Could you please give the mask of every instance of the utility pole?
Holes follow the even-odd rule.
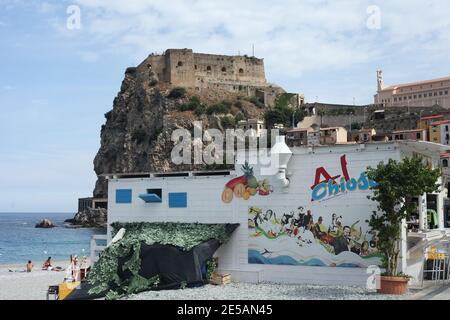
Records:
[[[253,57],[255,57],[255,46],[253,43],[252,48]]]

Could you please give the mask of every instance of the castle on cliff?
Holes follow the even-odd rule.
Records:
[[[277,95],[285,91],[278,86],[267,82],[265,75],[264,60],[255,57],[243,56],[232,56],[194,53],[192,49],[167,49],[163,55],[152,54],[147,59],[143,61],[141,65],[151,69],[157,76],[160,82],[173,86],[192,88],[198,91],[209,89],[219,89],[230,92],[240,93],[250,96],[255,96],[267,105],[273,105]]]

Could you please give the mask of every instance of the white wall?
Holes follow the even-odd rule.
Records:
[[[223,203],[221,198],[226,182],[240,175],[240,167],[233,176],[207,177],[130,179],[109,180],[108,223],[117,222],[180,222],[219,223],[240,223],[240,227],[235,232],[230,242],[218,250],[220,270],[231,272],[234,280],[255,282],[262,281],[297,283],[340,284],[365,285],[367,277],[365,268],[348,268],[254,265],[248,264],[249,231],[248,226],[248,209],[252,206],[273,209],[277,212],[288,212],[304,205],[313,211],[315,222],[320,215],[326,218],[335,212],[343,216],[344,225],[356,220],[365,221],[376,207],[367,197],[370,191],[357,191],[345,193],[335,198],[319,203],[311,203],[311,188],[318,167],[324,167],[332,176],[341,174],[340,157],[346,154],[350,176],[356,178],[369,166],[375,166],[381,161],[386,161],[390,158],[400,160],[400,153],[394,144],[352,145],[346,145],[330,147],[321,147],[313,149],[305,148],[293,149],[293,156],[289,164],[288,170],[291,183],[287,189],[279,187],[273,177],[268,177],[275,190],[270,196],[254,196],[247,201],[236,198],[229,204]],[[169,209],[168,204],[168,192],[188,192],[188,209]],[[139,194],[153,188],[163,188],[162,204],[147,204],[139,198]],[[133,189],[133,204],[115,204],[115,189]],[[260,180],[259,168],[255,165],[255,174]]]

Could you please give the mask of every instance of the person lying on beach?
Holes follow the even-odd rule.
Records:
[[[28,262],[26,266],[26,269],[27,273],[28,273],[32,272],[33,267],[34,267],[32,262],[31,260],[29,261]]]

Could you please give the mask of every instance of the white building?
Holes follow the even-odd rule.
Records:
[[[255,178],[243,178],[240,165],[236,166],[235,171],[167,174],[108,175],[108,223],[119,222],[174,222],[211,224],[216,223],[239,223],[240,227],[234,233],[232,239],[217,251],[220,272],[231,273],[234,281],[250,282],[311,283],[320,284],[365,285],[368,277],[366,267],[380,264],[380,257],[376,249],[376,238],[370,231],[366,221],[378,205],[367,199],[372,183],[365,175],[366,169],[388,159],[400,160],[404,156],[420,155],[435,167],[441,163],[440,154],[447,150],[442,146],[427,142],[400,141],[400,142],[326,146],[311,148],[305,147],[289,149],[280,138],[271,152],[280,154],[280,167],[273,174],[263,175],[264,166],[252,165]],[[450,233],[445,227],[443,208],[445,193],[443,188],[439,194],[425,195],[418,200],[420,207],[417,218],[419,222],[418,232],[404,233],[402,241],[401,269],[419,281],[423,264],[423,245]],[[432,199],[439,217],[437,230],[430,230],[426,221],[427,199]]]
[[[441,78],[430,80],[387,86],[385,86],[383,73],[380,69],[377,73],[377,77],[378,89],[374,99],[375,104],[389,107],[396,106],[416,106],[431,107],[435,105],[441,106],[445,108],[450,108],[450,77]]]

